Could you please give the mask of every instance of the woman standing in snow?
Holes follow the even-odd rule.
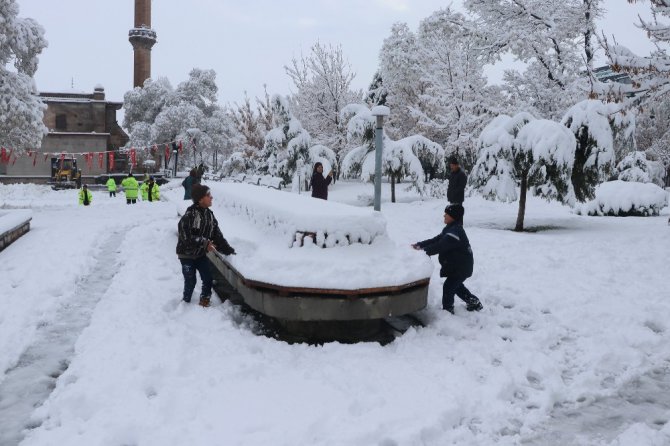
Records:
[[[327,178],[324,178],[323,173],[323,166],[321,162],[315,163],[310,183],[312,190],[312,197],[321,199],[326,200],[328,199],[328,186],[331,182],[333,177],[333,172],[332,170],[328,173]]]

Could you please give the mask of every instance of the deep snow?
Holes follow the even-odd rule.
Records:
[[[485,304],[482,313],[468,313],[458,301],[455,316],[439,310],[441,287],[435,258],[427,309],[418,315],[428,327],[409,331],[389,345],[361,344],[292,345],[253,334],[253,321],[227,302],[205,309],[179,302],[183,280],[175,254],[177,206],[182,190],[161,188],[166,201],[129,206],[98,191],[91,207],[76,206],[76,191],[54,191],[38,186],[0,186],[0,207],[32,209],[32,230],[0,254],[0,276],[3,284],[0,308],[0,402],[15,395],[6,393],[11,372],[31,348],[49,352],[42,329],[63,322],[76,339],[67,370],[58,377],[50,397],[23,420],[22,445],[199,445],[226,444],[413,445],[417,444],[662,445],[670,443],[670,341],[667,253],[670,246],[667,207],[658,218],[574,216],[567,207],[530,198],[525,225],[542,231],[520,234],[507,230],[515,224],[517,205],[466,198],[465,226],[475,253],[475,274],[466,284]],[[443,200],[416,201],[410,193],[401,193],[401,203],[381,205],[390,239],[400,247],[437,234],[442,226]],[[372,185],[340,182],[330,187],[329,199],[349,203],[367,202]],[[97,295],[89,316],[82,310],[69,324],[62,319],[62,308],[77,308],[86,289]],[[227,225],[236,223],[214,199],[214,210],[226,235]],[[11,408],[0,416],[0,431],[11,437],[4,414],[20,412]],[[60,372],[35,366],[43,376]],[[229,238],[239,252],[246,246]],[[32,389],[36,381],[26,380],[25,386]],[[332,270],[314,270],[314,274],[328,274]]]

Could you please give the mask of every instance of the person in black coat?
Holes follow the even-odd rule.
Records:
[[[312,190],[312,197],[321,199],[326,200],[328,199],[328,186],[331,182],[333,178],[333,173],[332,169],[328,174],[326,178],[324,178],[323,173],[323,166],[321,162],[315,163],[310,183]]]
[[[447,192],[447,197],[450,204],[457,204],[462,205],[464,201],[464,195],[467,182],[467,176],[463,170],[460,167],[458,159],[453,155],[449,160],[449,165],[451,173],[450,175]]]
[[[459,222],[463,215],[463,207],[459,205],[450,205],[445,208],[444,221],[445,227],[439,235],[430,239],[415,243],[412,247],[418,250],[423,250],[430,256],[437,254],[441,266],[440,277],[446,277],[443,287],[442,307],[454,315],[454,294],[458,295],[466,304],[467,311],[479,311],[484,308],[479,299],[464,286],[464,281],[472,275],[474,262],[472,250],[467,236],[462,226]]]
[[[196,284],[196,271],[200,273],[202,288],[199,304],[204,307],[209,307],[213,280],[208,259],[206,257],[207,252],[216,250],[225,255],[235,254],[235,250],[231,247],[220,231],[218,223],[213,213],[209,208],[212,203],[212,196],[207,186],[194,184],[191,189],[191,197],[194,204],[189,207],[180,220],[178,226],[178,240],[176,251],[182,265],[182,270],[184,281],[183,301],[189,303]]]

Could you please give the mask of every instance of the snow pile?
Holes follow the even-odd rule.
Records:
[[[236,183],[225,183],[218,189],[222,193],[216,198],[232,214],[244,217],[259,227],[285,238],[290,244],[295,245],[296,233],[315,233],[316,245],[329,248],[357,243],[370,244],[376,237],[386,234],[386,223],[383,215],[370,210],[312,198],[305,195],[298,195]]]
[[[668,193],[661,188],[651,183],[628,182],[617,180],[601,184],[597,187],[595,199],[577,208],[577,214],[596,216],[656,216],[668,203]]]
[[[0,211],[0,234],[11,231],[15,229],[23,224],[28,221],[32,220],[32,212],[29,210],[16,210],[12,211]]]

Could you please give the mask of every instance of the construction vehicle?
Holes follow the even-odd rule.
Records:
[[[70,158],[52,158],[51,162],[52,170],[52,179],[50,183],[53,190],[81,188],[81,171],[77,168],[77,159],[73,156]]]

